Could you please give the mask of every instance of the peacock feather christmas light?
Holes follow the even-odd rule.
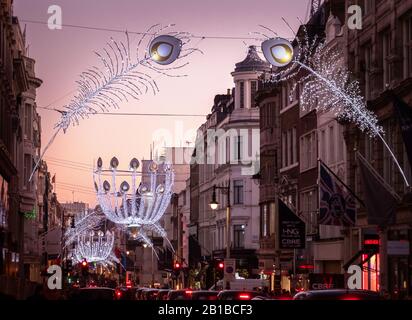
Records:
[[[295,48],[289,40],[281,38],[273,31],[268,28],[264,28],[272,32],[274,37],[258,32],[264,38],[261,47],[266,60],[275,67],[268,81],[275,83],[282,82],[294,79],[294,84],[290,93],[291,97],[300,86],[302,90],[300,97],[300,105],[303,110],[315,109],[321,111],[332,111],[338,119],[352,122],[362,131],[373,137],[379,138],[391,155],[408,187],[409,183],[395,155],[383,137],[384,132],[382,127],[378,124],[378,120],[375,114],[367,109],[365,100],[361,93],[359,82],[351,78],[351,74],[343,62],[343,53],[335,47],[329,45],[316,35],[310,38],[305,24],[301,20],[303,34],[296,35],[295,39],[296,43]],[[286,24],[290,27],[287,21],[283,19]]]
[[[118,109],[121,103],[139,99],[149,92],[156,94],[159,90],[156,82],[149,72],[170,77],[185,77],[185,74],[177,74],[173,72],[187,66],[188,62],[180,61],[195,52],[201,52],[200,49],[188,47],[191,40],[191,34],[186,32],[172,32],[164,33],[175,24],[164,26],[157,24],[150,27],[139,39],[136,50],[131,48],[129,35],[126,31],[126,41],[119,41],[111,38],[101,52],[94,52],[101,61],[100,66],[92,66],[80,74],[80,79],[76,82],[78,87],[75,95],[61,113],[61,118],[55,125],[55,132],[45,147],[34,168],[29,180],[31,181],[32,177],[45,153],[58,135],[60,131],[66,132],[71,125],[75,126],[79,124],[81,120],[99,112],[107,112],[111,109]],[[167,66],[177,61],[173,66]],[[142,53],[142,47],[145,48]]]

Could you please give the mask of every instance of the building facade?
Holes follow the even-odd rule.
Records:
[[[257,273],[257,260],[256,251],[259,246],[259,215],[258,198],[259,192],[258,185],[252,178],[256,171],[259,159],[259,110],[255,102],[255,96],[260,84],[258,80],[261,74],[270,69],[270,65],[259,58],[255,47],[251,46],[245,59],[241,62],[237,63],[232,74],[235,85],[234,90],[224,95],[216,95],[211,113],[207,117],[207,121],[199,128],[194,157],[194,162],[191,167],[190,195],[191,203],[191,218],[189,231],[192,250],[196,253],[200,251],[201,260],[210,265],[214,259],[222,259],[226,258],[227,238],[227,227],[226,214],[227,204],[230,203],[230,257],[236,260],[236,271],[246,277],[251,277]],[[214,186],[219,187],[216,190],[217,210],[212,210],[210,204],[212,197]],[[224,190],[229,188],[229,193]]]

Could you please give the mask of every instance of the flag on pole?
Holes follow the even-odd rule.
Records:
[[[379,174],[365,158],[358,152],[356,155],[358,160],[362,185],[364,193],[364,200],[367,211],[368,224],[382,226],[395,223],[395,211],[397,202],[400,198],[391,187]]]
[[[404,143],[409,161],[412,167],[412,108],[403,101],[399,97],[395,96],[394,101],[394,106],[396,115],[399,122]]]
[[[52,178],[52,182],[53,184],[56,183],[56,174],[54,174],[54,176]]]
[[[343,184],[338,181],[331,173],[332,171],[323,162],[319,161],[320,166],[319,169],[319,191],[320,201],[319,220],[319,224],[325,225],[346,226],[354,226],[356,219],[356,205],[354,196],[345,190]]]

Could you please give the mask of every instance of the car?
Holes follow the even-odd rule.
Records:
[[[193,291],[191,295],[191,300],[201,300],[206,301],[204,300],[210,301],[217,300],[218,293],[219,293],[218,291],[206,290],[199,290],[197,291]]]
[[[168,300],[191,300],[191,298],[193,291],[189,289],[183,289],[179,290],[170,290],[168,294]]]
[[[167,300],[168,298],[168,294],[170,290],[171,289],[159,289],[158,291],[157,300]]]
[[[319,290],[303,291],[296,294],[293,299],[296,300],[380,300],[382,299],[379,293],[373,291],[363,290],[338,289],[337,289],[332,289],[328,290]]]
[[[101,287],[90,287],[86,288],[81,288],[75,291],[72,296],[71,299],[75,300],[84,301],[105,300],[115,300],[115,290],[111,288]]]
[[[235,290],[222,290],[224,291],[220,291],[217,297],[218,300],[250,300],[258,296],[262,296],[262,293],[261,293],[257,291]]]
[[[136,292],[138,288],[136,287],[127,287],[121,286],[123,287],[117,287],[115,291],[116,300],[136,300]]]
[[[146,288],[142,290],[140,294],[140,300],[156,300],[157,298],[159,289],[151,288]]]

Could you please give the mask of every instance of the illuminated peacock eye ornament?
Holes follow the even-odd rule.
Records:
[[[150,56],[153,61],[161,65],[167,65],[173,63],[179,56],[183,44],[181,40],[173,36],[169,35],[161,35],[152,40],[149,47]]]
[[[289,64],[292,60],[294,56],[294,51],[292,45],[288,40],[281,38],[272,38],[264,41],[261,46],[263,54],[268,62],[277,67],[283,67]]]

